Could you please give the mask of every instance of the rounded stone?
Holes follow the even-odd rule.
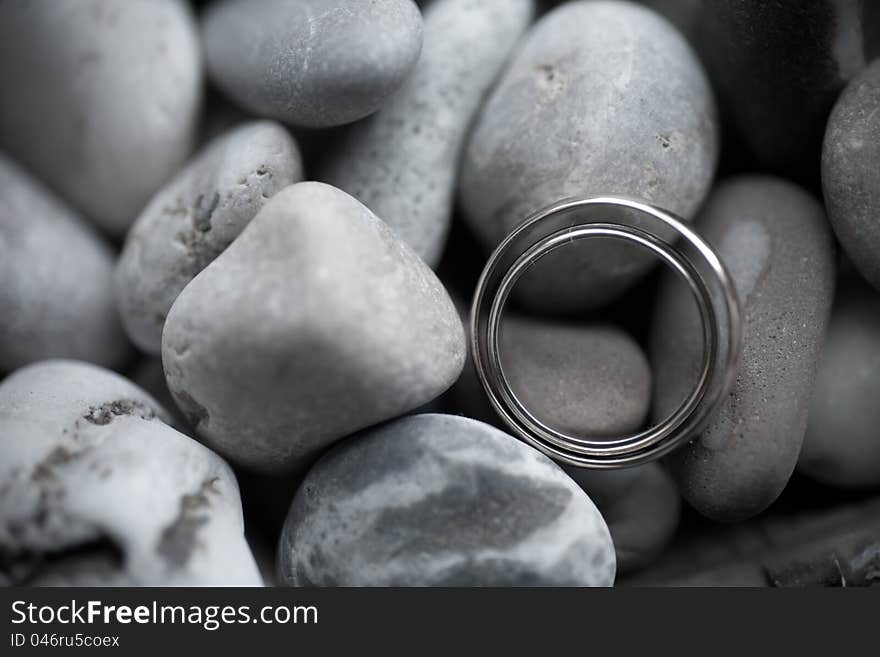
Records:
[[[338,146],[334,147],[323,164],[319,179],[342,189],[356,197],[381,218],[432,267],[438,263],[448,233],[462,147],[474,116],[491,85],[496,79],[514,46],[531,21],[534,13],[534,0],[437,0],[427,6],[424,16],[424,42],[418,64],[402,87],[377,114],[352,127]]]
[[[556,429],[583,436],[618,437],[641,429],[650,411],[652,392],[652,375],[647,359],[640,346],[624,331],[611,325],[555,321],[514,314],[506,314],[501,324],[500,337],[501,360],[513,391],[538,419]],[[504,428],[501,419],[489,404],[469,354],[462,374],[442,401],[445,410]],[[467,321],[467,311],[459,306],[460,315]]]
[[[8,100],[0,104],[0,145],[80,211],[114,236],[122,236],[154,192],[188,157],[194,139],[201,94],[201,59],[197,33],[188,3],[178,0],[88,0],[60,3],[47,0],[8,2],[0,4],[0,83]]]
[[[722,184],[711,196],[696,226],[729,269],[741,302],[743,322],[742,350],[733,389],[708,427],[696,438],[668,458],[684,498],[701,513],[716,520],[735,521],[759,514],[777,498],[794,470],[803,441],[815,373],[831,307],[835,277],[833,239],[821,205],[801,188],[779,179],[757,176],[736,178]],[[651,352],[656,385],[655,418],[663,417],[676,408],[696,382],[702,348],[701,326],[689,290],[669,274],[658,298]]]
[[[325,127],[349,123],[375,112],[401,85],[416,64],[422,44],[422,24],[419,9],[411,0],[297,0],[266,0],[256,3],[245,0],[217,0],[207,8],[203,19],[202,32],[209,75],[218,87],[246,109],[258,115],[306,127]]]
[[[126,331],[142,351],[158,355],[161,350],[161,336],[165,318],[174,300],[186,284],[229,245],[272,195],[303,177],[303,170],[298,148],[286,129],[274,122],[260,121],[247,123],[229,131],[211,141],[192,161],[153,197],[130,231],[116,269],[116,296]]]
[[[840,97],[831,115],[826,129],[822,161],[822,181],[827,212],[838,239],[860,273],[876,288],[880,291],[880,59],[852,81]]]
[[[642,569],[654,562],[671,542],[678,527],[681,511],[681,501],[675,482],[662,466],[655,462],[638,467],[609,471],[574,468],[566,468],[566,472],[578,483],[594,502],[608,525],[615,550],[618,573],[622,575]]]
[[[212,446],[240,464],[263,470],[283,470],[307,463],[317,452],[345,435],[409,411],[433,399],[449,387],[461,372],[465,355],[464,330],[447,293],[430,269],[379,219],[354,198],[331,186],[310,182],[290,186],[269,201],[228,249],[189,283],[172,306],[163,332],[162,355],[169,389],[200,435]]]
[[[880,345],[880,293],[858,281],[849,281],[839,290],[820,360],[805,439],[798,466],[799,470],[818,481],[831,486],[846,488],[866,488],[880,485]]]
[[[460,417],[428,414],[406,417],[354,437],[330,451],[312,468],[295,496],[282,535],[279,553],[279,578],[283,584],[301,586],[610,586],[615,576],[614,550],[604,520],[586,494],[553,462],[516,439],[485,424]]]
[[[526,406],[542,421],[559,430],[583,436],[617,437],[641,428],[650,410],[651,392],[651,369],[638,343],[623,331],[612,326],[573,324],[538,320],[519,316],[505,319],[502,325],[500,342],[502,362],[513,390]]]
[[[638,197],[690,219],[710,187],[718,155],[719,141],[715,105],[706,76],[686,40],[668,21],[649,9],[625,1],[575,1],[554,8],[531,28],[502,78],[481,111],[464,154],[460,197],[467,220],[488,247],[493,248],[514,228],[536,210],[570,196],[615,194]],[[517,289],[522,300],[535,310],[569,312],[599,306],[618,295],[655,263],[653,256],[604,240],[563,249],[544,258],[533,276],[525,275]]]
[[[76,358],[114,367],[121,366],[132,351],[118,318],[113,297],[112,282],[114,255],[112,248],[83,221],[78,214],[66,207],[49,191],[10,160],[0,154],[0,293],[0,371],[10,371],[32,362],[54,357]]]
[[[261,579],[244,537],[241,505],[235,477],[225,462],[206,448],[164,423],[168,415],[150,396],[124,378],[98,367],[75,361],[43,361],[18,370],[0,384],[0,569],[12,583],[29,585],[152,586],[261,585]]]

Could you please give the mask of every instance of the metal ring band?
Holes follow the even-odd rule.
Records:
[[[537,212],[515,229],[492,254],[480,278],[471,313],[471,345],[477,374],[492,406],[513,432],[554,459],[571,466],[605,469],[633,466],[657,459],[681,445],[702,429],[727,394],[734,379],[741,336],[740,306],[729,274],[711,247],[680,219],[670,213],[639,201],[618,196],[568,199]],[[578,240],[606,238],[632,242],[654,253],[686,282],[696,303],[702,326],[703,347],[699,378],[693,390],[671,414],[655,426],[632,435],[614,439],[572,436],[548,426],[530,412],[511,388],[501,360],[498,336],[504,308],[515,284],[527,270],[546,255]],[[635,224],[654,223],[651,230]],[[686,254],[676,242],[694,253]]]

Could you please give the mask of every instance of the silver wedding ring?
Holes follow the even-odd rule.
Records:
[[[514,433],[555,460],[571,466],[600,469],[612,469],[638,465],[660,458],[700,433],[729,392],[734,379],[741,338],[741,316],[738,298],[729,273],[711,246],[678,217],[666,211],[635,199],[608,196],[567,199],[534,213],[505,238],[490,257],[478,283],[471,313],[471,348],[478,377],[494,409]],[[613,239],[633,243],[655,254],[683,279],[694,297],[702,326],[703,348],[698,378],[692,391],[671,414],[654,426],[634,434],[615,438],[575,436],[546,425],[525,406],[512,388],[503,368],[499,343],[500,326],[505,307],[516,282],[542,257],[580,240],[597,238]]]

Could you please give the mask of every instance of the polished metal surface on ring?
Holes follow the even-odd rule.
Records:
[[[477,374],[492,406],[514,433],[558,462],[578,467],[608,469],[634,466],[660,458],[699,433],[727,395],[734,380],[741,339],[741,313],[736,291],[729,274],[712,247],[681,219],[664,210],[634,199],[607,196],[568,199],[538,211],[521,224],[494,250],[479,280],[471,312],[471,347]],[[574,436],[546,425],[530,411],[512,389],[503,366],[498,338],[503,312],[516,282],[541,258],[576,241],[601,238],[631,242],[653,253],[682,278],[692,293],[702,325],[703,347],[698,379],[692,391],[670,415],[656,425],[638,433],[617,438]]]

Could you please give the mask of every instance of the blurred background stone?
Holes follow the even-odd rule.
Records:
[[[836,234],[846,252],[860,272],[876,289],[880,290],[880,60],[878,60],[850,83],[837,102],[829,120],[826,132],[822,160],[822,183],[828,216]]]
[[[803,473],[827,485],[847,488],[880,487],[880,293],[857,278],[841,280],[820,360],[805,439],[798,466]]]
[[[581,468],[566,468],[566,472],[581,486],[594,502],[608,525],[616,553],[618,573],[622,575],[636,571],[650,565],[659,557],[672,540],[679,523],[681,501],[675,483],[662,466],[656,463],[650,463],[642,466],[613,471],[590,470]]]
[[[711,77],[718,91],[720,104],[731,118],[735,134],[730,138],[744,141],[755,161],[753,168],[794,178],[807,184],[813,184],[819,177],[819,155],[827,117],[835,100],[847,81],[857,74],[871,58],[880,54],[876,40],[880,33],[880,22],[875,21],[870,8],[874,3],[849,0],[819,0],[806,3],[751,0],[706,0],[702,19],[703,47]]]
[[[317,177],[355,196],[381,218],[432,267],[438,263],[448,233],[462,147],[473,119],[484,97],[502,69],[511,51],[532,20],[534,12],[534,0],[435,0],[427,5],[424,18],[424,45],[417,65],[402,87],[377,114],[352,127],[341,142],[333,147]]]
[[[207,68],[214,83],[239,104],[260,116],[302,126],[325,127],[349,123],[375,112],[404,82],[417,61],[422,43],[422,25],[419,10],[411,0],[301,0],[294,2],[283,0],[217,0],[204,10],[202,29]]]
[[[35,0],[27,2],[5,2],[0,5],[0,85],[4,90],[4,100],[0,105],[0,148],[5,149],[68,202],[114,237],[121,237],[153,193],[186,159],[195,139],[202,89],[202,68],[198,37],[189,5],[181,0],[76,0],[60,3],[49,0]]]
[[[56,357],[76,358],[111,367],[122,367],[132,353],[118,317],[113,297],[112,276],[115,255],[111,246],[74,211],[68,208],[47,189],[0,152],[0,301],[0,371],[11,371],[30,362]]]

